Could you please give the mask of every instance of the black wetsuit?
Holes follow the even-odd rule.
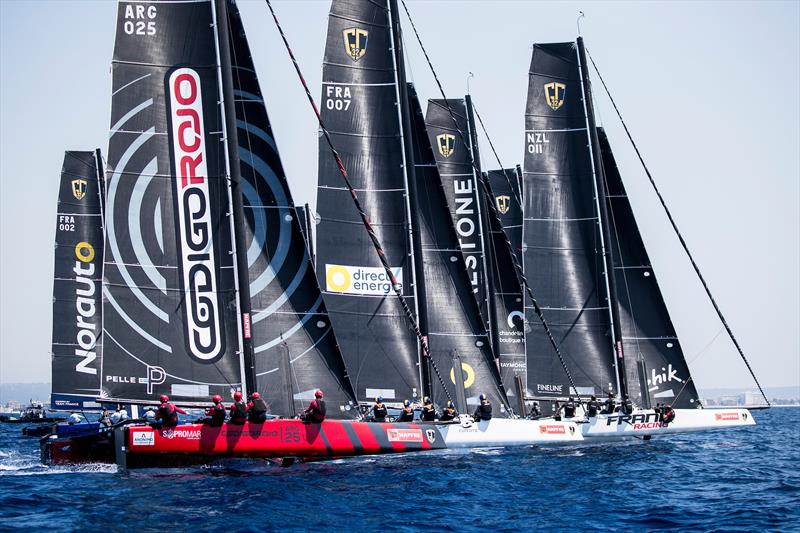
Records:
[[[414,415],[413,409],[409,408],[408,407],[407,411],[405,407],[401,412],[399,416],[394,422],[409,422],[413,421]]]
[[[492,416],[492,408],[491,404],[487,402],[488,403],[481,403],[476,410],[473,417],[476,421],[487,420],[491,420]]]
[[[420,417],[421,421],[436,421],[436,414],[435,407],[431,404],[423,406]]]
[[[384,404],[375,404],[372,409],[373,418],[375,422],[383,423],[386,422],[386,418],[388,413],[387,409]]]

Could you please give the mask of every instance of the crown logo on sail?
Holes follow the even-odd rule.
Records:
[[[345,49],[348,55],[353,61],[357,61],[363,57],[366,53],[368,37],[368,31],[358,28],[350,28],[343,31],[344,43]]]
[[[449,157],[453,154],[455,145],[455,139],[454,135],[450,134],[441,134],[436,137],[438,149],[441,155],[445,157]]]
[[[555,82],[551,82],[544,85],[546,103],[554,110],[558,110],[564,104],[565,92],[565,84]]]
[[[78,200],[82,200],[85,196],[87,187],[87,181],[82,179],[76,179],[71,181],[72,189],[72,193],[74,197]]]
[[[501,214],[505,214],[509,211],[510,207],[510,196],[504,195],[496,196],[495,201],[496,199],[496,205],[497,209]]]

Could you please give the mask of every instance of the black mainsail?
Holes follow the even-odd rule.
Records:
[[[152,401],[165,392],[181,403],[206,402],[210,394],[228,395],[229,391],[242,385],[243,371],[238,323],[238,304],[228,181],[226,177],[225,126],[221,110],[222,100],[214,6],[212,1],[139,3],[122,1],[118,5],[117,28],[112,69],[112,107],[108,162],[106,254],[104,278],[104,356],[102,368],[102,397],[119,400]]]
[[[100,395],[100,373],[102,357],[102,318],[103,198],[102,159],[98,151],[66,151],[62,168],[59,189],[55,243],[52,346],[52,388],[51,405],[56,409],[85,409],[99,406],[94,400]]]
[[[606,182],[611,230],[611,245],[615,252],[615,274],[617,278],[618,296],[623,341],[626,348],[626,375],[631,398],[640,405],[649,406],[658,403],[670,403],[675,408],[697,408],[698,393],[686,363],[682,348],[673,325],[642,238],[607,136],[602,128],[598,128],[598,132]]]
[[[412,206],[421,217],[417,235],[421,245],[423,266],[425,285],[424,301],[427,309],[428,323],[428,343],[433,361],[445,378],[446,387],[457,404],[459,395],[452,393],[463,383],[466,404],[456,406],[463,413],[469,407],[479,404],[479,395],[484,392],[503,411],[508,404],[491,348],[490,340],[479,314],[477,302],[474,297],[467,267],[449,211],[445,193],[426,131],[424,117],[414,89],[409,83],[409,111],[412,123],[411,137],[413,141],[416,185]],[[432,379],[432,400],[441,406],[448,398],[439,381]],[[462,375],[460,381],[456,373],[459,369]]]
[[[581,395],[618,390],[614,356],[610,314],[600,225],[577,51],[574,43],[534,44],[530,69],[526,117],[524,175],[524,253],[526,277],[543,310]],[[568,377],[555,357],[543,327],[526,301],[526,343],[529,393],[538,398],[562,398],[570,395]]]
[[[273,414],[291,416],[308,405],[318,387],[324,391],[331,418],[354,417],[358,411],[352,408],[355,398],[311,262],[298,214],[300,210],[295,208],[279,155],[238,8],[228,0],[234,95],[244,211],[243,222],[249,269],[252,337],[254,341],[256,388],[267,402]]]
[[[521,201],[522,195],[520,188],[520,177],[515,168],[488,171],[487,175],[494,197],[486,201],[493,201],[505,232],[520,263],[523,264],[522,243],[522,233],[523,217]]]
[[[322,120],[328,129],[396,277],[409,308],[416,308],[409,211],[399,108],[399,95],[396,70],[404,67],[395,64],[388,1],[336,0],[331,7],[323,69]],[[317,276],[323,283],[326,304],[358,399],[370,401],[379,395],[393,402],[419,397],[422,380],[417,341],[359,215],[325,142],[321,138],[318,184],[317,209],[321,221],[317,227]]]

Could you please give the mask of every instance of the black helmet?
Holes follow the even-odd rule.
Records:
[[[375,399],[376,403],[382,403],[383,401],[383,400],[382,396],[377,396]]]
[[[574,401],[573,397],[571,395],[568,399],[568,401],[572,402],[573,401]]]
[[[628,394],[624,394],[624,399],[627,399],[625,400],[629,399],[629,395]]]
[[[609,392],[608,394],[608,398],[612,399],[614,398],[614,394],[613,392]]]
[[[482,401],[486,401],[488,399],[486,394],[484,394],[482,393],[479,398],[481,402]]]
[[[591,395],[591,400],[595,400],[597,399],[595,395]]]

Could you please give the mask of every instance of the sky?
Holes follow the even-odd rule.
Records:
[[[458,97],[469,88],[504,166],[523,163],[525,100],[532,42],[574,41],[578,11],[585,13],[580,30],[713,293],[764,386],[800,386],[800,2],[590,2],[452,1],[408,1],[409,8],[448,97]],[[0,383],[49,381],[54,233],[58,181],[64,150],[106,149],[110,117],[110,69],[117,5],[112,1],[0,0]],[[698,388],[752,387],[752,381],[715,314],[666,219],[611,106],[595,76],[594,85],[598,120],[607,130],[665,298]],[[296,203],[314,203],[317,171],[317,124],[263,1],[239,1],[241,11],[271,120]],[[319,96],[329,1],[274,0],[275,8],[315,96]],[[407,21],[403,15],[408,76],[423,99],[441,97]],[[485,167],[497,167],[484,137],[480,145]]]

